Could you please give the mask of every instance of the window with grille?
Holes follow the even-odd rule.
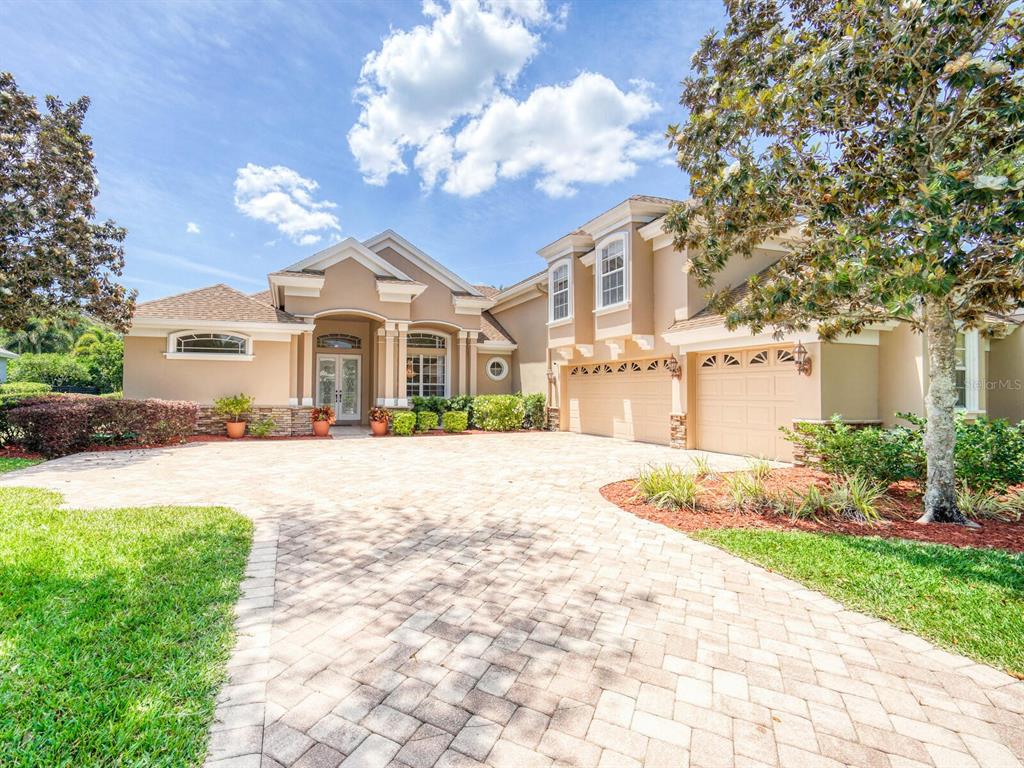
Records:
[[[335,333],[321,334],[317,339],[317,346],[321,348],[340,349],[361,349],[361,338],[349,334]]]
[[[180,353],[230,355],[246,355],[248,351],[248,340],[244,337],[230,334],[214,333],[192,333],[179,335],[175,339],[175,352]]]
[[[599,291],[600,307],[612,306],[625,301],[625,266],[624,239],[615,239],[600,249],[600,286]]]
[[[407,348],[411,351],[407,356],[406,376],[407,377],[407,396],[447,396],[446,377],[446,354],[447,340],[443,335],[426,332],[417,332],[406,335]]]
[[[551,320],[556,321],[565,319],[569,317],[569,264],[561,264],[554,269],[551,276]]]

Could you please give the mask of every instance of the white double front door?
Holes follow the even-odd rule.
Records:
[[[317,405],[333,407],[338,421],[360,420],[361,384],[361,357],[356,355],[318,354],[317,359]]]

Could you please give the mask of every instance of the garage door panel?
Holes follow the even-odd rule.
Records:
[[[698,447],[707,450],[789,460],[792,456],[792,447],[779,431],[779,426],[790,426],[795,407],[794,400],[796,373],[792,362],[780,361],[775,349],[765,347],[704,354],[696,373],[695,433]]]
[[[670,441],[671,379],[663,360],[638,360],[609,365],[601,364],[574,366],[568,379],[567,392],[570,408],[570,431],[664,444]],[[582,370],[588,371],[585,378]]]

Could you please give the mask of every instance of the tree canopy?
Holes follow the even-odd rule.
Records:
[[[986,313],[1010,313],[1024,300],[1024,108],[1022,11],[1008,2],[989,0],[905,1],[899,4],[875,0],[797,0],[784,4],[770,0],[729,2],[730,20],[723,33],[705,36],[693,58],[693,74],[685,80],[681,102],[690,112],[686,125],[669,128],[680,166],[689,173],[694,201],[673,211],[669,225],[681,245],[699,248],[691,258],[691,269],[706,287],[731,255],[746,255],[765,238],[793,233],[792,251],[759,280],[741,304],[729,307],[725,294],[716,295],[714,306],[725,311],[728,324],[802,331],[813,323],[824,337],[857,331],[881,320],[897,320],[923,328],[922,297],[938,297],[959,321],[976,325]]]
[[[0,72],[0,328],[12,330],[24,324],[31,316],[50,315],[68,310],[85,311],[118,329],[125,329],[130,321],[135,295],[116,282],[124,267],[123,242],[126,231],[111,221],[95,222],[94,199],[98,192],[91,137],[81,131],[90,100],[84,97],[67,106],[54,96],[46,96],[46,112],[39,111],[34,98],[19,90],[12,74]]]

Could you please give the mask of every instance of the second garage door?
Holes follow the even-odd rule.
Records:
[[[754,456],[787,461],[792,460],[792,446],[780,432],[779,426],[791,426],[794,410],[794,388],[796,373],[791,351],[786,348],[755,348],[751,349],[702,353],[697,356],[696,383],[696,444],[702,450]]]
[[[664,359],[644,359],[582,365],[571,365],[568,369],[566,402],[569,406],[569,427],[571,431],[667,445],[670,439],[671,375]]]

